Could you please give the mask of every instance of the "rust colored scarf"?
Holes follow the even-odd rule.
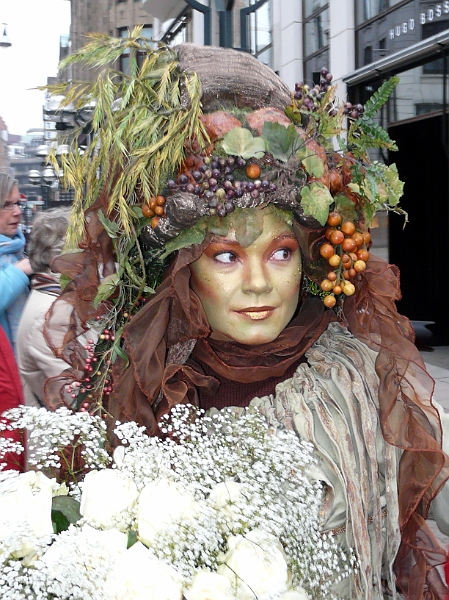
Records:
[[[172,406],[181,403],[199,405],[198,390],[203,389],[213,393],[219,384],[215,378],[202,374],[185,362],[190,352],[186,353],[179,362],[166,360],[172,349],[196,340],[195,357],[209,365],[212,369],[237,382],[262,381],[270,377],[282,376],[292,364],[300,358],[326,328],[330,320],[335,318],[333,311],[325,311],[322,302],[315,298],[306,300],[295,318],[274,342],[253,347],[234,343],[213,341],[208,337],[210,332],[208,322],[200,301],[190,287],[190,270],[188,265],[197,259],[203,251],[204,245],[181,250],[156,293],[125,329],[126,350],[131,363],[128,369],[123,370],[123,363],[115,366],[115,386],[109,402],[109,410],[116,421],[134,420],[145,427],[150,435],[160,434],[158,423],[163,414],[167,414]]]

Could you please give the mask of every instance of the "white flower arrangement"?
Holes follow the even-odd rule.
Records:
[[[11,428],[26,428],[29,433],[31,458],[37,471],[0,473],[0,598],[9,600],[285,600],[334,599],[333,588],[355,568],[355,559],[340,549],[334,539],[320,533],[320,513],[323,489],[318,477],[312,446],[280,427],[275,431],[255,409],[227,410],[208,415],[190,406],[177,406],[161,424],[165,439],[151,438],[135,423],[117,424],[115,432],[122,444],[115,450],[113,463],[105,450],[106,432],[102,419],[83,413],[71,413],[63,408],[56,412],[24,407],[6,412]],[[61,469],[72,478],[70,488],[38,470]],[[70,462],[77,451],[78,462]]]

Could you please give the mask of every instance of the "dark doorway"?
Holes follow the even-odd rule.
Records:
[[[397,143],[400,151],[391,155],[391,160],[397,164],[400,177],[405,183],[404,196],[401,201],[401,206],[409,213],[409,223],[403,229],[404,219],[393,213],[390,218],[389,233],[390,261],[400,267],[401,277],[402,300],[398,304],[398,310],[412,320],[434,321],[432,345],[449,345],[449,201],[448,178],[448,157],[443,140],[443,116],[436,116],[391,127],[390,134]]]

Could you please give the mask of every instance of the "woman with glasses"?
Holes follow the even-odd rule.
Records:
[[[20,228],[22,213],[22,203],[16,180],[9,173],[1,172],[0,177],[0,323],[13,347],[15,343],[17,329],[21,314],[29,292],[29,277],[33,272],[28,258],[24,257],[25,238]]]

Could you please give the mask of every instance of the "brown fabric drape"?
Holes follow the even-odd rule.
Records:
[[[337,319],[332,311],[325,311],[323,303],[317,298],[308,298],[301,305],[297,315],[281,333],[275,341],[255,346],[250,346],[237,343],[203,338],[198,341],[193,352],[193,357],[208,365],[219,374],[228,379],[242,383],[248,383],[262,381],[270,377],[278,377],[283,375],[291,365],[297,361],[325,330],[330,321]]]
[[[428,600],[449,597],[448,591],[435,567],[448,559],[446,553],[440,546],[425,521],[429,510],[430,503],[449,476],[449,459],[444,453],[441,446],[442,432],[439,415],[431,400],[434,387],[434,381],[427,372],[422,358],[414,343],[414,332],[408,319],[397,312],[395,302],[400,299],[399,269],[371,255],[366,272],[356,281],[357,294],[345,300],[344,313],[350,330],[356,337],[378,353],[376,361],[376,371],[380,379],[379,398],[379,416],[383,435],[386,441],[404,451],[400,460],[398,481],[399,503],[399,518],[402,541],[395,563],[395,569],[398,585],[408,600]]]
[[[154,296],[124,330],[126,349],[131,365],[125,371],[123,361],[117,361],[114,370],[115,385],[109,401],[108,409],[116,421],[134,420],[145,427],[150,435],[160,434],[158,423],[162,415],[167,414],[172,406],[181,403],[199,404],[197,389],[202,388],[212,393],[219,383],[216,379],[199,372],[189,364],[165,364],[168,348],[193,340],[197,340],[193,356],[204,362],[228,378],[240,382],[261,381],[270,377],[283,375],[289,367],[300,358],[326,328],[330,320],[335,318],[333,311],[325,311],[322,302],[316,298],[306,300],[296,317],[274,342],[254,347],[208,339],[210,331],[207,319],[200,301],[190,287],[190,273],[189,264],[195,261],[203,251],[207,241],[202,245],[180,250],[175,260]]]

